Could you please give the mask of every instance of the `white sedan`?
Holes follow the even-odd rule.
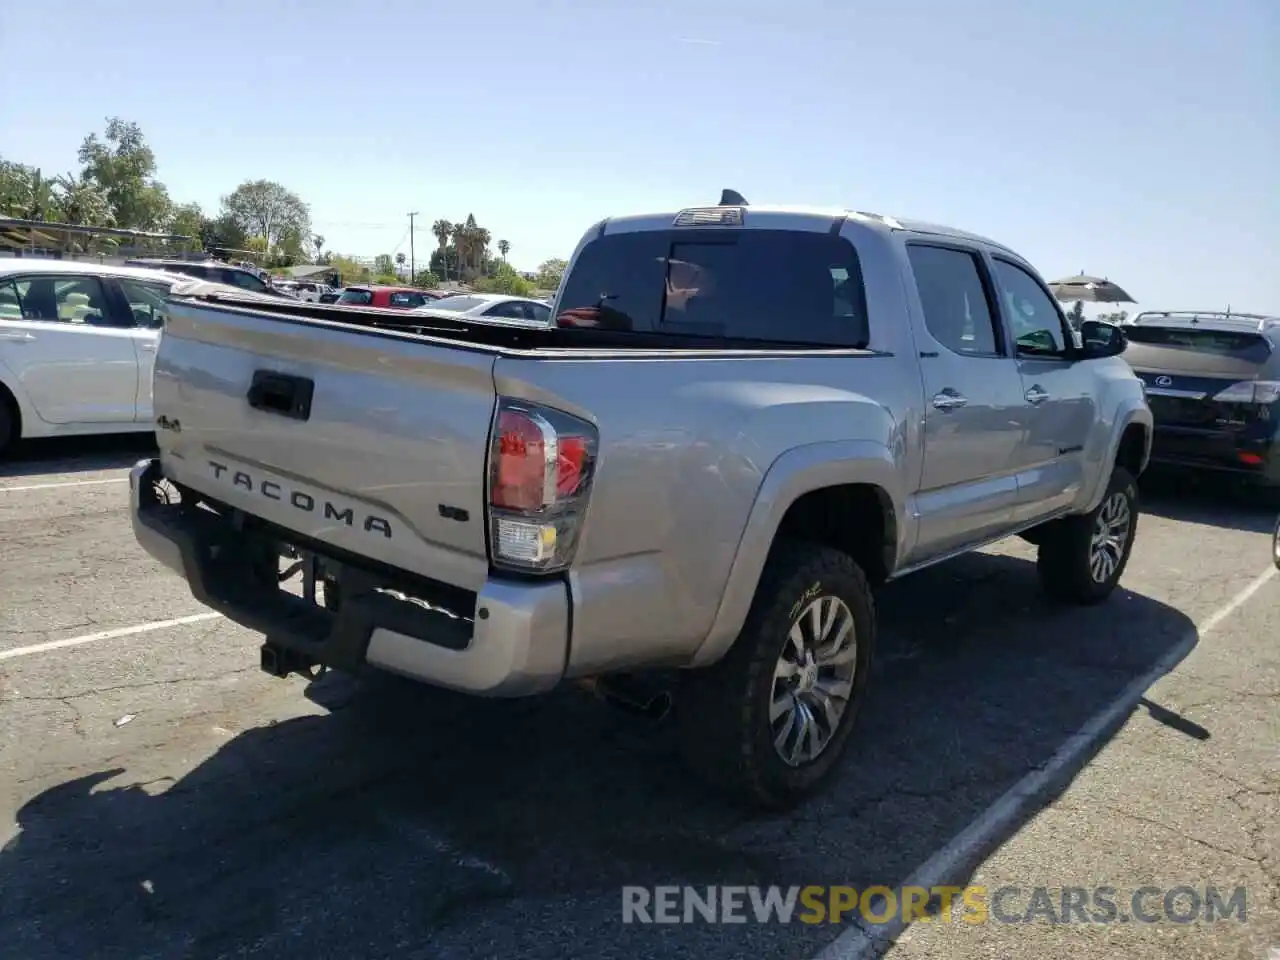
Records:
[[[153,431],[152,374],[170,291],[198,283],[189,277],[148,269],[59,260],[0,258],[0,452],[24,438]]]
[[[527,324],[542,327],[551,326],[551,316],[549,306],[543,302],[529,298],[495,294],[468,293],[439,299],[413,312],[429,313],[442,311],[452,314],[461,314],[469,318],[482,319],[491,318],[506,321],[523,321]]]

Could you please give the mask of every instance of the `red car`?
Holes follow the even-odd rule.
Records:
[[[339,305],[353,305],[400,309],[411,309],[425,306],[433,302],[434,298],[424,291],[406,287],[371,285],[347,286],[335,302]]]

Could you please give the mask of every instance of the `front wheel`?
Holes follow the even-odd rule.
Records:
[[[1116,466],[1113,470],[1107,489],[1099,505],[1088,514],[1068,517],[1055,522],[1045,530],[1039,549],[1037,566],[1043,587],[1050,596],[1065,602],[1090,606],[1106,600],[1116,588],[1129,560],[1135,538],[1138,518],[1138,494],[1135,480],[1124,467]]]
[[[757,808],[778,809],[790,806],[817,792],[840,759],[865,695],[875,636],[874,602],[864,574],[851,557],[830,548],[802,541],[777,544],[765,569],[744,628],[725,657],[712,666],[687,673],[681,680],[674,707],[682,754],[695,773],[740,802]]]

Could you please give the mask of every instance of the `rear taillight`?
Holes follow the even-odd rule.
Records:
[[[1237,382],[1214,394],[1213,399],[1223,402],[1269,405],[1280,399],[1280,382],[1264,380]]]
[[[571,563],[578,540],[594,470],[598,437],[594,425],[561,411],[509,398],[500,398],[491,444],[489,490],[490,553],[495,566],[534,572],[560,571]]]

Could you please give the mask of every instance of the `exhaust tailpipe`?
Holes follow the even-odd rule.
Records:
[[[672,707],[672,697],[670,691],[654,684],[644,682],[633,676],[620,674],[607,677],[589,678],[580,682],[581,686],[605,702],[650,721],[657,721],[666,717]]]

